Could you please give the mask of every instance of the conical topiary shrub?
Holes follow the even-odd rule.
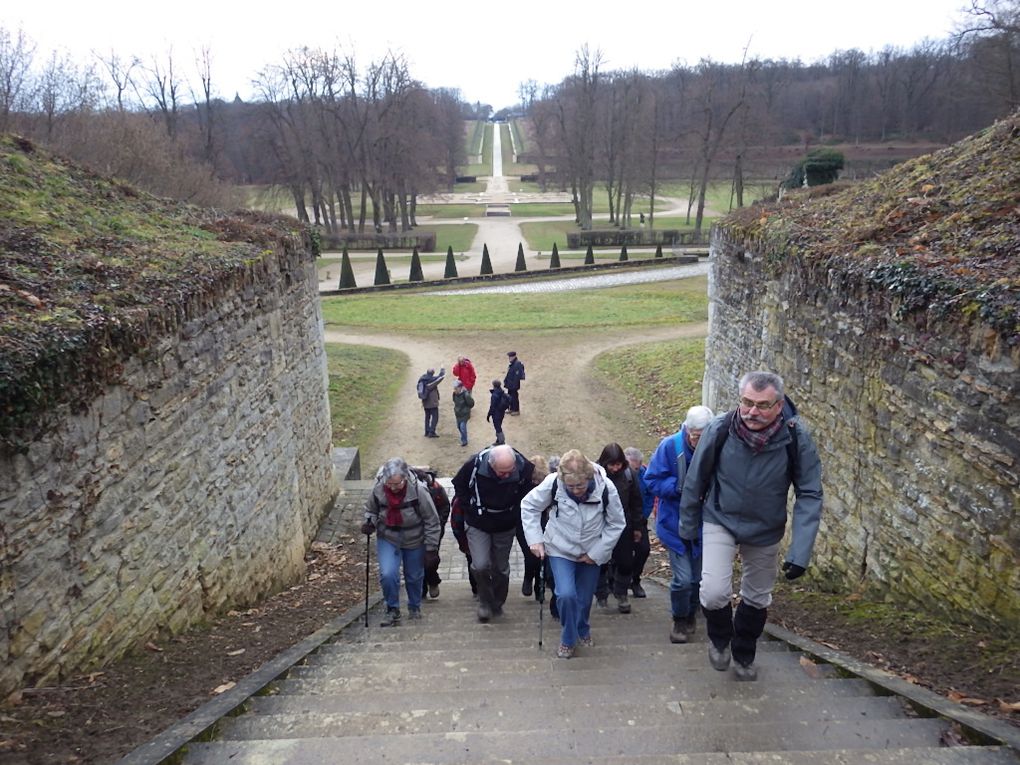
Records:
[[[620,256],[619,257],[619,261],[628,261],[628,257],[627,248],[625,244],[621,248]]]
[[[657,244],[657,245],[654,257],[657,258],[662,258],[663,256],[662,247],[661,243]]]
[[[419,253],[417,246],[416,245],[413,249],[410,268],[409,281],[412,282],[423,282],[424,278]]]
[[[458,274],[452,246],[448,246],[446,261],[445,265],[444,278],[457,278]]]
[[[593,253],[593,248],[591,244],[589,244],[586,253],[584,261],[584,265],[593,265],[595,261]]]
[[[558,268],[561,266],[557,245],[554,241],[550,262],[550,268]]]
[[[515,267],[515,272],[523,272],[527,270],[526,265],[523,247],[522,243],[519,243],[516,262]]]
[[[390,284],[389,274],[385,262],[382,248],[378,249],[377,257],[374,284],[377,285],[386,285]]]
[[[342,260],[340,280],[338,286],[340,289],[351,288],[356,288],[357,286],[350,259],[347,247],[345,246],[342,253]]]
[[[493,271],[487,246],[487,244],[483,244],[483,249],[480,274],[483,275],[491,275]]]

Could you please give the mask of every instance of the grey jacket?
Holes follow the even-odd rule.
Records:
[[[680,501],[680,537],[687,539],[698,539],[702,521],[723,526],[738,543],[757,545],[775,544],[782,539],[787,521],[787,500],[790,482],[786,447],[792,436],[786,423],[758,455],[742,441],[731,434],[724,443],[717,465],[713,464],[715,452],[714,444],[722,428],[726,427],[727,415],[717,417],[705,428],[686,475]],[[797,416],[789,421],[797,430],[798,462],[792,483],[796,497],[793,509],[792,539],[785,560],[806,568],[810,560],[819,525],[822,507],[821,465],[816,446],[809,432]]]
[[[365,520],[373,524],[381,538],[402,549],[412,549],[424,545],[427,550],[438,550],[440,539],[440,520],[428,488],[413,475],[407,477],[407,485],[401,515],[402,521],[399,529],[386,526],[387,502],[382,481],[377,481],[366,502],[365,513]]]
[[[552,473],[526,495],[521,504],[522,525],[528,545],[543,541],[548,555],[574,560],[585,553],[599,565],[607,563],[620,536],[627,524],[618,493],[601,466],[595,465],[595,488],[587,500],[578,502],[568,491],[556,473]],[[550,507],[548,522],[543,533],[541,525],[541,515]],[[558,482],[555,507],[550,508],[554,485]],[[603,488],[607,489],[607,504],[603,509]]]

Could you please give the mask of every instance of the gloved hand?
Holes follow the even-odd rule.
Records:
[[[437,550],[426,550],[424,556],[424,566],[426,570],[438,567],[440,560],[440,556]]]
[[[375,526],[369,521],[365,521],[361,527],[361,533],[367,535],[372,535],[375,531]]]
[[[786,580],[794,580],[804,575],[806,569],[803,567],[792,563],[792,562],[787,561],[782,564],[782,569],[785,573]]]

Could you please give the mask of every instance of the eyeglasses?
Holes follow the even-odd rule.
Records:
[[[760,411],[767,411],[773,408],[778,403],[778,399],[770,402],[755,401],[742,397],[739,402],[741,407],[748,410],[756,408]]]
[[[392,490],[398,490],[404,486],[407,480],[403,478],[399,478],[399,479],[395,481],[391,479],[385,482],[385,485]]]
[[[564,484],[567,489],[571,491],[576,492],[587,489],[588,485],[588,481],[586,480],[582,483],[564,480]]]

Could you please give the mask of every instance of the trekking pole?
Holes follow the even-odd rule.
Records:
[[[540,561],[542,568],[541,572],[536,581],[535,589],[536,593],[536,597],[539,603],[539,636],[538,645],[540,651],[543,647],[543,634],[544,604],[546,587],[544,567],[544,561]]]
[[[365,582],[365,604],[364,621],[366,630],[368,629],[369,623],[369,580],[370,576],[369,572],[370,566],[370,542],[371,536],[366,533],[366,559]]]

